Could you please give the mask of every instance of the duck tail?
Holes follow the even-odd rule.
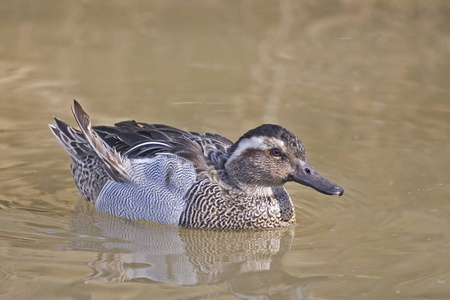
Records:
[[[83,133],[70,126],[58,118],[54,117],[55,123],[49,125],[51,130],[60,144],[70,155],[74,161],[80,161],[83,157],[95,155],[86,139],[84,137]]]
[[[115,180],[119,182],[129,182],[131,181],[127,171],[130,170],[130,162],[128,158],[119,154],[115,149],[111,148],[105,144],[92,128],[91,122],[88,114],[84,111],[79,103],[75,99],[72,111],[77,122],[85,139],[88,143],[91,149],[103,164],[103,166],[109,175]]]

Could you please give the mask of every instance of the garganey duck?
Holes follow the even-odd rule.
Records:
[[[124,121],[111,126],[92,126],[89,117],[78,102],[74,101],[73,113],[81,131],[75,129],[57,118],[50,128],[59,142],[72,158],[71,168],[76,185],[86,200],[94,202],[98,211],[126,219],[143,220],[192,228],[233,229],[271,228],[292,225],[296,220],[293,203],[283,185],[291,181],[311,187],[324,194],[342,196],[343,189],[320,175],[314,170],[306,158],[303,144],[293,133],[278,125],[265,124],[247,132],[234,143],[222,136],[208,133],[200,134],[181,130],[167,125],[139,123],[134,121]]]

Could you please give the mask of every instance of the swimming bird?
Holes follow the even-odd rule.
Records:
[[[279,125],[264,124],[247,132],[234,143],[221,135],[208,133],[202,134],[181,130],[167,125],[142,123],[131,120],[118,123],[113,126],[92,126],[88,115],[75,99],[72,111],[80,130],[73,128],[56,117],[49,127],[61,145],[72,157],[71,169],[77,187],[86,200],[94,203],[98,211],[118,217],[134,220],[143,220],[192,228],[229,229],[256,229],[288,226],[297,222],[293,203],[284,187],[285,182],[296,182],[328,195],[342,195],[344,190],[315,171],[306,158],[304,145],[294,134]]]

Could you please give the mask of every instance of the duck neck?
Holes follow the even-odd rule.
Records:
[[[234,189],[239,190],[246,194],[264,197],[273,197],[277,193],[274,191],[281,191],[281,190],[285,191],[283,186],[276,187],[259,185],[247,182],[242,182],[235,179],[235,176],[231,176],[226,170],[222,170],[222,172],[219,172],[219,176],[222,182],[227,183],[225,184]]]
[[[270,188],[270,184],[263,184],[263,179],[260,173],[255,172],[256,167],[251,160],[244,159],[240,156],[234,157],[233,153],[230,158],[225,162],[224,167],[225,173],[227,174],[228,180],[233,187],[238,188],[244,191],[253,192],[260,190],[262,192]]]
[[[274,196],[273,187],[252,185],[242,184],[238,183],[237,181],[236,186],[246,194],[250,195],[254,195],[258,197],[272,197]]]

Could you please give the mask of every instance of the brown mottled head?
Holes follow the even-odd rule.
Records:
[[[234,180],[236,184],[242,188],[258,186],[272,187],[281,186],[288,181],[292,181],[309,186],[325,194],[333,194],[342,195],[343,189],[319,175],[312,167],[307,160],[304,147],[300,140],[292,133],[281,126],[269,124],[264,124],[245,133],[229,150],[230,155],[225,165],[225,168],[231,180]]]
[[[292,152],[296,153],[298,155],[305,155],[305,149],[302,143],[293,133],[286,129],[278,125],[270,124],[264,124],[247,132],[230,148],[230,153],[234,152],[238,147],[242,141],[249,140],[255,137],[263,137],[267,139],[267,143],[269,139],[273,141],[279,141],[280,145],[283,145],[290,148]]]

